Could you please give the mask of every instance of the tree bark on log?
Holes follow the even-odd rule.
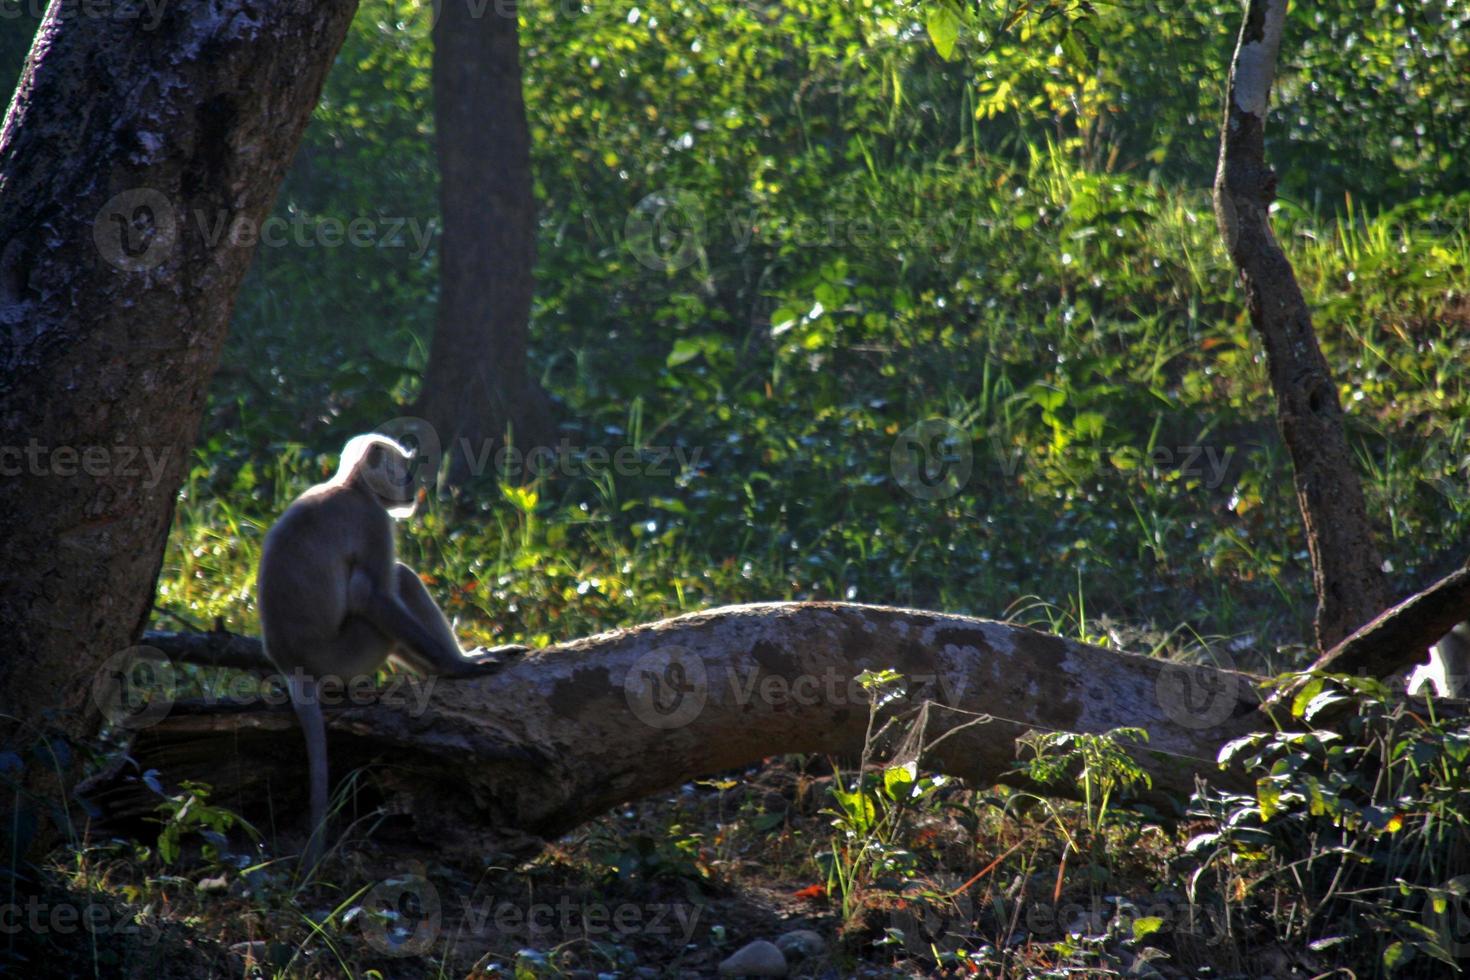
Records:
[[[89,737],[99,716],[88,694],[106,658],[132,644],[149,616],[172,511],[241,281],[273,199],[355,10],[355,0],[269,0],[97,9],[69,0],[55,0],[47,10],[0,133],[0,508],[0,617],[8,636],[0,673],[0,745],[24,752],[27,779],[59,757],[37,741],[40,732]]]
[[[1314,622],[1319,651],[1327,651],[1386,606],[1388,595],[1380,557],[1345,433],[1340,399],[1314,332],[1311,315],[1288,260],[1271,231],[1269,215],[1277,178],[1264,159],[1264,130],[1288,0],[1249,0],[1231,67],[1213,198],[1219,229],[1246,290],[1251,320],[1265,347],[1280,429],[1293,464],[1295,489],[1306,532],[1318,605]]]
[[[894,669],[906,677],[907,694],[883,706],[880,717],[906,720],[884,740],[889,750],[912,759],[919,724],[920,766],[986,785],[1001,781],[1019,785],[1015,740],[1030,729],[1101,733],[1124,725],[1146,728],[1151,740],[1132,752],[1154,782],[1142,798],[1169,814],[1203,776],[1217,785],[1245,789],[1242,774],[1216,767],[1219,746],[1262,725],[1253,679],[1243,674],[1105,650],[1016,626],[940,613],[839,603],[773,603],[722,608],[570,642],[519,658],[491,677],[451,681],[437,678],[326,702],[334,778],[362,767],[388,810],[411,817],[415,835],[456,854],[520,853],[618,805],[699,777],[786,753],[829,753],[855,758],[862,752],[870,709],[856,677],[865,670]],[[150,812],[158,799],[139,785],[138,772],[156,768],[171,782],[189,777],[213,784],[212,799],[254,818],[304,812],[305,764],[301,734],[283,698],[274,709],[161,713],[150,710],[130,750],[130,761],[92,781],[84,795],[108,816],[102,827]],[[1070,785],[1036,787],[1049,795],[1072,796],[1080,789]]]

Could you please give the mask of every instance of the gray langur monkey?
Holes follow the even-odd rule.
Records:
[[[1408,678],[1407,693],[1412,696],[1419,694],[1426,684],[1432,687],[1435,696],[1445,698],[1463,698],[1470,694],[1470,621],[1459,623],[1429,649],[1429,662],[1417,666]]]
[[[328,765],[319,681],[327,677],[346,681],[374,673],[391,657],[424,674],[460,677],[487,673],[501,666],[497,660],[465,655],[446,619],[414,571],[396,560],[393,519],[412,516],[416,502],[411,455],[392,439],[377,433],[356,436],[345,445],[337,472],[329,481],[309,488],[288,507],[265,537],[258,573],[258,605],[266,655],[287,680],[293,705],[305,736],[309,767],[311,834],[302,860],[314,867],[321,854],[328,800]],[[488,654],[526,649],[500,646]]]

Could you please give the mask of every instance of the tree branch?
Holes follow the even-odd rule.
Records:
[[[172,661],[212,667],[221,667],[243,670],[267,676],[278,671],[265,655],[262,642],[257,638],[221,631],[197,632],[178,632],[152,631],[144,634],[140,642],[142,646],[153,648],[163,653]]]
[[[1427,648],[1439,640],[1470,613],[1470,568],[1460,568],[1424,591],[1409,597],[1382,613],[1318,659],[1313,665],[1314,670],[1383,676],[1425,659]]]

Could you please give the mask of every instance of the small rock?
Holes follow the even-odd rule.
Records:
[[[721,963],[718,969],[720,976],[783,977],[787,975],[787,963],[781,949],[769,941],[757,940],[743,947]]]
[[[788,958],[801,959],[818,957],[826,953],[826,942],[820,934],[812,930],[802,929],[785,933],[776,940],[776,945]]]

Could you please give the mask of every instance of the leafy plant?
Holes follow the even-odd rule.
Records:
[[[238,827],[255,839],[261,838],[259,832],[240,816],[232,811],[208,802],[209,788],[206,784],[186,780],[181,783],[180,792],[168,797],[155,808],[162,814],[162,826],[157,841],[159,857],[165,865],[171,865],[179,859],[183,842],[190,837],[200,837],[202,855],[208,863],[221,863],[228,845],[227,833]]]
[[[1060,732],[1032,732],[1018,739],[1018,746],[1031,751],[1033,755],[1019,771],[1039,784],[1045,785],[1078,778],[1082,789],[1088,830],[1095,835],[1106,825],[1110,806],[1117,794],[1140,786],[1151,787],[1151,780],[1147,772],[1140,767],[1119,740],[1126,739],[1140,744],[1148,741],[1148,732],[1142,728],[1120,727],[1101,734]]]

